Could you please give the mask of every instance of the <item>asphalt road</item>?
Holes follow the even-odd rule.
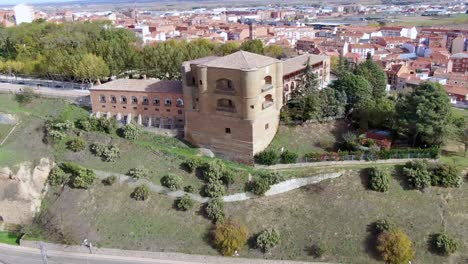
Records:
[[[147,264],[151,263],[160,264],[197,264],[202,262],[183,261],[164,259],[153,259],[115,256],[101,255],[95,255],[80,253],[74,253],[54,251],[47,251],[47,263],[50,264],[122,264]],[[0,264],[44,264],[41,254],[39,249],[30,248],[0,244]]]

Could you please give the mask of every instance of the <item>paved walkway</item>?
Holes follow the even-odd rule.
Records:
[[[58,88],[35,87],[24,85],[12,84],[4,83],[0,83],[0,93],[19,93],[21,89],[29,88],[33,88],[35,92],[43,96],[63,97],[72,98],[77,98],[89,95],[89,90],[66,89]]]
[[[171,191],[169,188],[156,184],[145,179],[138,179],[138,180],[126,175],[96,170],[95,171],[96,174],[101,180],[113,175],[116,176],[120,183],[127,183],[129,186],[134,187],[145,184],[154,192],[164,194],[174,198],[182,197],[183,195],[187,194],[194,200],[201,203],[207,203],[211,198],[207,197],[203,197],[197,194],[189,193],[182,191]],[[271,196],[287,192],[308,185],[317,183],[329,179],[337,178],[343,175],[343,171],[339,172],[321,174],[309,177],[301,178],[296,178],[287,180],[271,186],[269,190],[265,194],[265,196]],[[259,197],[259,196],[249,192],[245,192],[243,193],[238,193],[222,197],[224,202],[233,202],[246,200]]]

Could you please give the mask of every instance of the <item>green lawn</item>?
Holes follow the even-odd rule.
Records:
[[[14,125],[6,124],[0,124],[0,142],[3,141],[3,140],[8,134],[10,132]]]
[[[20,237],[20,234],[11,232],[1,231],[0,232],[0,243],[8,244],[13,245],[18,245],[18,241]]]
[[[276,228],[281,234],[281,244],[270,253],[264,255],[256,249],[245,247],[241,252],[241,257],[268,258],[275,259],[316,261],[309,253],[309,249],[314,243],[321,242],[325,243],[328,249],[326,255],[317,261],[349,263],[382,263],[374,255],[374,237],[369,230],[370,224],[379,219],[388,218],[396,222],[410,237],[414,243],[416,252],[415,263],[462,263],[463,258],[468,256],[468,230],[466,224],[468,213],[468,186],[467,182],[460,188],[432,188],[426,192],[405,189],[406,184],[397,177],[392,178],[389,193],[379,193],[365,189],[367,178],[360,175],[359,170],[349,171],[341,178],[329,180],[280,195],[233,203],[225,203],[227,215],[239,219],[248,226],[251,236],[266,228]],[[149,200],[142,202],[130,199],[132,188],[118,184],[108,187],[98,183],[88,190],[81,190],[65,188],[61,195],[49,194],[45,201],[49,205],[41,219],[44,224],[45,233],[49,240],[73,243],[81,242],[82,234],[86,234],[99,246],[141,250],[164,251],[173,251],[198,254],[218,254],[209,244],[208,233],[212,226],[208,220],[203,217],[199,204],[187,212],[174,210],[174,200],[162,195],[152,194]],[[461,247],[455,255],[447,258],[430,253],[427,249],[427,242],[430,234],[444,230],[456,237],[461,243]]]
[[[395,22],[391,23],[391,25],[406,26],[422,26],[426,27],[431,26],[448,26],[463,25],[468,24],[468,14],[457,14],[449,17],[447,16],[434,17],[424,16],[410,16],[404,17],[402,16],[395,19]]]

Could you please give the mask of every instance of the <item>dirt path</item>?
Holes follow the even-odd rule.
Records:
[[[201,203],[206,203],[212,198],[201,196],[197,194],[189,193],[182,191],[172,191],[168,188],[151,182],[145,179],[140,179],[136,180],[133,178],[126,175],[101,171],[95,171],[96,174],[101,180],[113,175],[116,176],[120,183],[126,183],[130,186],[135,187],[144,184],[146,184],[150,190],[154,192],[167,195],[173,198],[179,198],[186,194],[187,194],[194,200]],[[343,175],[343,171],[340,172],[321,174],[308,177],[291,179],[279,183],[271,186],[269,190],[265,194],[265,196],[271,196],[291,191],[307,185],[314,184],[329,179],[337,178]],[[259,197],[260,196],[247,192],[242,193],[237,193],[222,197],[224,202],[233,202],[246,200]]]

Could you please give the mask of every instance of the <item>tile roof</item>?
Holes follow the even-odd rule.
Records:
[[[217,68],[236,69],[248,69],[261,68],[270,65],[274,63],[279,62],[279,60],[273,58],[244,51],[239,51],[223,57],[219,57],[208,61],[204,63],[200,63],[204,66]]]
[[[327,56],[316,55],[310,54],[302,54],[304,55],[297,56],[283,61],[283,75],[287,75],[288,74],[299,70],[305,68],[307,62],[310,57],[310,64],[314,64],[328,58]]]
[[[115,91],[131,91],[144,92],[165,93],[169,93],[182,94],[182,82],[174,80],[154,80],[132,79],[119,79],[112,81],[108,82],[101,85],[92,87],[90,90],[95,90],[100,91],[104,90]]]

